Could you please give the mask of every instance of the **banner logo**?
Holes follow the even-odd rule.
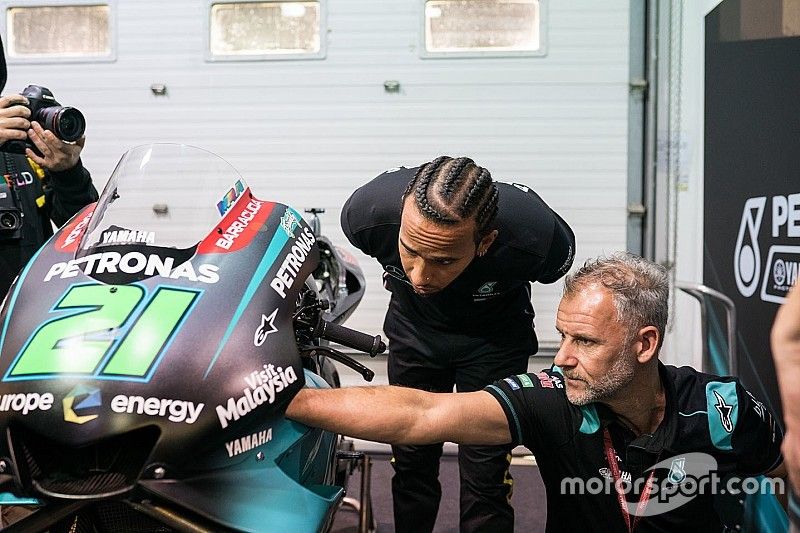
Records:
[[[758,238],[766,202],[766,196],[747,199],[744,206],[734,253],[734,268],[735,280],[738,290],[743,296],[748,297],[754,294],[758,286],[761,272],[761,259]]]

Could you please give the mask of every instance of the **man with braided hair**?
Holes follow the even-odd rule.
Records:
[[[342,229],[352,244],[379,261],[384,269],[384,286],[392,293],[383,328],[389,340],[388,374],[390,383],[435,392],[474,392],[499,379],[526,372],[528,358],[538,350],[531,301],[531,282],[553,283],[563,276],[572,264],[575,246],[574,235],[567,223],[526,186],[494,182],[489,172],[468,158],[440,157],[417,168],[391,169],[355,191],[345,204],[341,217]],[[514,516],[510,501],[513,480],[508,472],[511,446],[459,446],[459,462],[461,478],[461,531],[513,531]],[[441,496],[438,474],[442,443],[422,446],[392,446],[395,475],[392,482],[396,531],[423,532],[433,530]]]

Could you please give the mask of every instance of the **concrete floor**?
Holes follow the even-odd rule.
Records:
[[[532,462],[515,461],[510,470],[514,480],[514,490],[512,498],[512,504],[515,510],[515,533],[537,533],[544,532],[546,519],[546,500],[544,488],[537,468]],[[378,533],[391,533],[395,530],[393,517],[390,479],[393,472],[387,455],[378,453],[370,455],[372,462],[372,489],[373,511]],[[440,481],[442,485],[442,497],[434,533],[459,533],[459,484],[457,458],[453,456],[443,457],[440,467]],[[350,507],[343,507],[336,515],[332,533],[356,533],[358,529],[358,513]],[[349,496],[358,498],[359,493],[360,471],[356,471],[351,478]]]

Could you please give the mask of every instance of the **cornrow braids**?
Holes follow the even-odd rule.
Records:
[[[465,157],[454,158],[446,156],[442,156],[420,166],[415,176],[409,183],[403,196],[403,201],[413,193],[415,204],[424,217],[437,223],[447,225],[452,225],[474,218],[477,229],[476,242],[489,232],[489,227],[496,215],[499,194],[488,170],[475,164],[472,159]]]

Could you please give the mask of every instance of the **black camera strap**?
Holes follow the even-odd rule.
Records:
[[[12,182],[14,176],[18,173],[16,165],[14,158],[4,151],[0,153],[2,154],[4,166],[4,175],[5,175],[10,187],[14,187]]]
[[[2,38],[0,38],[0,94],[1,94],[6,84],[7,78],[7,68]]]

